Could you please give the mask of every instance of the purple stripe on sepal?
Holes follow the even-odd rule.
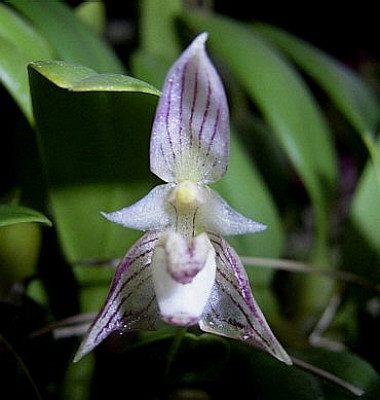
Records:
[[[247,275],[241,262],[237,254],[227,242],[219,235],[213,233],[209,233],[210,240],[215,249],[216,255],[217,269],[216,280],[207,306],[199,323],[200,327],[203,331],[217,334],[235,339],[239,339],[263,349],[270,353],[276,358],[287,364],[292,364],[291,360],[286,352],[276,338],[270,328],[252,294]]]
[[[153,231],[146,234],[132,247],[121,262],[117,270],[108,295],[106,300],[101,310],[90,327],[75,356],[74,361],[78,361],[95,347],[114,331],[128,332],[134,330],[151,330],[155,329],[158,322],[158,309],[152,281],[150,264],[154,247],[158,239],[159,234]]]
[[[206,34],[200,34],[182,54],[169,71],[157,109],[151,136],[150,155],[151,171],[167,182],[178,182],[182,180],[190,180],[206,183],[213,182],[219,179],[224,175],[227,168],[229,153],[229,114],[226,96],[220,79],[205,50]]]

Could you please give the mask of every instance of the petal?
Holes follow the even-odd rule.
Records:
[[[216,181],[224,175],[227,167],[229,154],[229,112],[225,92],[221,81],[205,50],[205,42],[208,34],[203,33],[197,37],[174,64],[167,75],[157,109],[151,136],[150,157],[151,171],[166,182],[178,182],[184,180],[207,183]]]
[[[112,283],[108,296],[102,309],[90,327],[75,356],[74,361],[78,361],[114,331],[119,331],[122,333],[134,330],[151,330],[155,329],[158,318],[158,309],[152,282],[150,265],[153,249],[158,239],[159,235],[153,231],[144,235],[130,250],[119,265]]]
[[[262,224],[244,216],[233,209],[219,194],[207,187],[204,187],[202,191],[202,197],[203,203],[199,209],[197,223],[201,224],[206,231],[213,231],[225,236],[259,232],[266,229],[266,225]]]
[[[157,242],[152,259],[152,274],[154,286],[162,319],[171,325],[188,326],[196,324],[201,317],[214,283],[216,267],[215,258],[215,252],[206,234],[204,233],[195,238],[189,246],[182,236],[174,232],[169,232]]]
[[[169,232],[161,237],[155,251],[158,253],[163,249],[166,265],[166,271],[170,276],[173,279],[183,285],[191,282],[193,279],[205,265],[210,251],[213,253],[213,249],[205,233],[195,237],[190,245],[186,242],[185,238],[176,232]]]
[[[110,221],[124,226],[129,228],[146,231],[162,229],[170,225],[173,219],[174,211],[168,201],[168,197],[174,186],[173,184],[158,185],[153,189],[144,197],[140,200],[132,205],[115,212],[108,213],[102,212],[101,214]]]
[[[268,352],[276,358],[289,365],[293,362],[276,338],[272,332],[253,296],[250,288],[248,279],[243,266],[238,256],[228,243],[224,239],[218,235],[210,234],[210,239],[216,251],[217,267],[216,281],[207,307],[202,318],[199,322],[200,327],[203,331],[213,333],[235,339],[239,339],[256,346]]]

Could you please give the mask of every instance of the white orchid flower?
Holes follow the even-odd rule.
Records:
[[[239,257],[223,236],[258,232],[264,230],[266,226],[247,218],[231,208],[220,196],[206,185],[218,180],[226,173],[229,157],[229,114],[226,96],[222,83],[205,50],[207,33],[198,36],[173,65],[167,76],[157,109],[151,136],[150,151],[151,171],[166,183],[156,187],[137,203],[115,212],[102,214],[109,220],[129,228],[145,231],[143,237],[133,245],[119,265],[104,305],[85,337],[75,357],[76,361],[89,352],[114,331],[150,330],[156,329],[160,320],[176,326],[190,326],[198,324],[202,331],[244,341],[259,347],[287,364],[291,364],[290,358],[273,334],[252,294],[247,276]]]

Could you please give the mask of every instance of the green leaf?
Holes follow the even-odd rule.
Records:
[[[34,24],[49,42],[59,58],[69,61],[79,63],[92,68],[99,72],[120,73],[124,73],[124,67],[110,46],[99,36],[95,34],[93,30],[86,26],[65,3],[53,1],[35,1],[9,0],[8,2],[23,15],[31,20]]]
[[[170,63],[166,61],[161,57],[151,54],[146,51],[139,49],[131,55],[131,68],[133,75],[139,78],[149,82],[158,87],[162,87],[167,73],[170,67]]]
[[[28,121],[32,123],[33,119],[29,90],[27,74],[27,64],[35,59],[45,59],[54,57],[52,52],[48,44],[32,25],[28,21],[23,19],[11,9],[5,5],[1,3],[0,8],[0,81],[10,93],[24,114]]]
[[[64,378],[64,383],[62,386],[61,396],[60,397],[64,400],[80,400],[91,399],[91,382],[94,372],[95,362],[93,354],[88,356],[79,363],[70,363],[66,370],[66,374]]]
[[[0,205],[0,227],[2,227],[22,223],[28,223],[32,222],[39,223],[49,226],[52,225],[50,220],[41,213],[26,207],[14,205]]]
[[[352,125],[361,135],[373,138],[375,135],[379,118],[379,104],[375,94],[371,87],[357,74],[347,66],[310,44],[274,26],[266,24],[255,24],[253,27],[254,32],[260,34],[272,42],[317,82],[326,92],[342,113]]]
[[[362,234],[366,239],[369,245],[378,252],[380,258],[380,226],[379,221],[376,217],[378,214],[379,209],[380,189],[379,185],[377,183],[377,172],[372,162],[369,161],[361,177],[355,192],[350,213],[351,218]],[[376,147],[377,157],[380,157],[380,142],[379,140]]]
[[[0,58],[0,81],[9,92],[22,111],[27,120],[32,124],[33,116],[31,102],[27,89],[28,87],[28,81],[26,67],[31,60],[26,54],[16,48],[14,44],[0,36],[0,52],[2,56]]]
[[[253,398],[268,399],[316,400],[324,399],[322,389],[319,381],[313,376],[292,366],[287,366],[279,362],[266,353],[251,347],[238,341],[231,341],[231,358],[228,363],[229,375],[235,376],[238,375],[238,382],[244,383],[245,392],[239,392],[242,398],[251,398],[253,393]]]
[[[79,4],[75,9],[75,14],[88,26],[100,35],[104,33],[106,25],[106,8],[104,2],[100,0],[101,1],[85,1]]]
[[[270,193],[267,188],[265,183],[246,152],[234,129],[231,133],[230,161],[226,176],[212,186],[235,210],[259,222],[266,224],[268,228],[264,232],[228,237],[227,239],[234,248],[241,256],[246,255],[265,257],[278,257],[282,254],[284,243],[284,232],[278,212]],[[279,319],[277,302],[275,297],[270,290],[273,278],[274,271],[267,268],[248,268],[247,272],[253,288],[255,297],[262,309],[274,321]]]
[[[165,59],[169,63],[174,62],[180,51],[175,23],[175,18],[182,8],[181,0],[169,0],[165,1],[165,7],[159,0],[142,0],[140,6],[140,12],[141,18],[140,25],[140,48],[149,55]]]
[[[282,147],[295,167],[308,191],[312,201],[315,213],[316,231],[316,248],[323,251],[326,243],[328,225],[327,194],[331,195],[336,179],[336,163],[334,149],[326,122],[316,102],[305,84],[292,66],[288,63],[265,41],[259,36],[254,34],[250,28],[226,18],[213,15],[188,14],[180,16],[188,26],[197,31],[209,31],[209,46],[221,60],[227,65],[251,98],[258,106],[275,134],[275,138]]]
[[[40,141],[47,172],[53,217],[67,259],[73,262],[83,259],[120,257],[140,234],[108,222],[100,215],[100,211],[113,211],[128,205],[147,192],[154,182],[149,172],[149,139],[152,121],[159,91],[151,86],[133,78],[110,74],[97,74],[92,70],[85,67],[59,62],[32,63],[29,68],[31,91]]]
[[[140,9],[140,45],[137,50],[132,53],[130,61],[133,75],[139,78],[150,82],[158,87],[162,87],[167,72],[170,66],[178,56],[181,50],[179,43],[175,22],[175,18],[183,7],[182,2],[178,0],[167,0],[164,8],[159,0],[142,0],[139,5]]]
[[[41,62],[35,62],[30,64],[29,68],[36,71],[59,87],[65,89],[76,92],[89,92],[93,91],[100,92],[136,92],[150,94],[160,96],[160,91],[153,86],[145,82],[126,75],[118,74],[99,74],[92,69],[79,64],[68,63],[61,61],[43,61]]]
[[[52,51],[48,43],[44,38],[33,26],[30,22],[22,17],[9,7],[2,3],[0,3],[0,36],[8,40],[17,47],[17,49],[23,52],[28,56],[30,60],[37,59],[44,59],[51,58],[52,54]]]
[[[284,242],[284,234],[280,219],[276,207],[266,186],[260,175],[249,158],[242,145],[237,137],[235,132],[232,132],[231,139],[231,150],[229,167],[226,175],[212,187],[218,192],[230,203],[233,208],[259,222],[266,224],[269,227],[263,232],[233,237],[229,237],[228,240],[234,247],[240,255],[248,255],[262,257],[278,257],[282,254]],[[259,285],[263,285],[267,286],[273,274],[269,269],[256,269],[253,282]]]
[[[379,207],[380,192],[379,179],[379,170],[371,160],[367,164],[361,176],[352,199],[352,202],[347,225],[344,233],[343,250],[344,251],[342,264],[345,269],[352,271],[374,282],[380,282],[380,272],[379,268],[380,258],[380,240]],[[374,156],[380,161],[380,142],[378,139],[375,149]]]
[[[301,351],[297,357],[316,367],[328,372],[333,376],[341,380],[347,384],[347,390],[353,390],[358,393],[365,390],[368,387],[378,378],[378,375],[373,367],[367,362],[356,355],[347,351],[341,352],[335,352],[320,348],[311,348],[306,351]],[[342,388],[330,381],[329,383],[321,379],[326,399],[346,400],[348,394],[341,390]]]
[[[41,224],[50,226],[51,222],[42,214],[34,210],[24,207],[13,205],[0,205],[0,297],[4,298],[8,297],[14,284],[21,281],[35,273],[41,242]]]
[[[318,83],[326,92],[336,106],[360,135],[367,148],[377,170],[378,178],[378,184],[380,187],[380,161],[379,157],[376,153],[375,139],[378,127],[380,116],[379,110],[380,104],[375,92],[367,82],[347,66],[315,47],[301,40],[278,28],[265,24],[255,24],[254,31],[261,34],[266,38],[270,40]]]

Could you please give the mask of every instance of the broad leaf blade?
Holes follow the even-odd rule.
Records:
[[[99,92],[103,91],[108,92],[134,92],[150,94],[156,96],[160,96],[160,91],[153,86],[145,82],[126,75],[109,73],[110,74],[99,74],[92,69],[79,64],[68,63],[61,61],[46,61],[38,62],[31,63],[30,68],[35,70],[61,88],[76,92],[89,92],[94,91]]]
[[[323,88],[343,114],[357,131],[364,136],[368,135],[373,138],[375,135],[379,118],[379,114],[378,110],[379,106],[375,93],[367,83],[345,65],[317,48],[278,28],[267,24],[255,24],[253,27],[254,32],[261,34],[272,42],[292,59]]]
[[[96,35],[92,30],[83,23],[67,5],[62,2],[48,1],[33,1],[11,0],[8,2],[21,13],[31,20],[49,42],[59,58],[63,59],[67,61],[76,62],[95,69],[98,72],[109,72],[120,73],[124,72],[124,67],[111,48],[101,37]]]
[[[349,398],[349,391],[358,395],[363,392],[377,380],[378,376],[376,371],[368,362],[356,355],[347,351],[334,352],[321,348],[311,348],[306,351],[297,352],[297,357],[311,366],[325,371],[330,375],[332,379],[336,379],[341,385],[334,384],[332,380],[321,380],[323,386],[323,390],[326,399],[343,400]],[[342,385],[346,388],[344,392]],[[315,375],[318,376],[317,372]]]
[[[2,56],[0,58],[0,81],[12,96],[29,122],[33,122],[33,116],[30,97],[27,90],[28,88],[28,81],[26,69],[27,64],[32,60],[24,53],[16,48],[14,44],[0,36],[0,52]]]
[[[380,194],[379,177],[379,171],[372,161],[368,161],[359,181],[353,197],[347,225],[344,236],[344,243],[343,265],[345,269],[348,269],[374,282],[380,282],[380,240],[379,205]],[[374,155],[376,159],[380,159],[380,141],[378,140],[376,146]]]
[[[45,59],[52,56],[52,51],[48,43],[32,25],[28,20],[22,18],[22,17],[9,7],[2,3],[0,5],[0,36],[12,42],[17,48],[25,53],[32,60],[37,58],[40,59]]]
[[[12,225],[22,223],[31,223],[29,222],[40,223],[46,225],[51,226],[51,221],[45,216],[41,213],[35,210],[26,207],[15,205],[0,205],[0,227]]]
[[[34,28],[28,21],[23,19],[10,8],[3,4],[0,4],[0,80],[18,105],[29,122],[33,121],[32,109],[31,105],[27,75],[27,64],[36,59],[45,59],[52,58],[53,54],[48,44],[44,39]]]
[[[123,255],[131,243],[139,234],[110,223],[100,216],[100,211],[112,211],[126,206],[148,191],[152,182],[148,169],[149,137],[158,91],[149,85],[131,78],[117,75],[98,75],[89,68],[63,63],[48,62],[32,64],[29,68],[32,98],[49,180],[51,202],[54,218],[67,259],[75,261],[85,258],[106,258]]]

